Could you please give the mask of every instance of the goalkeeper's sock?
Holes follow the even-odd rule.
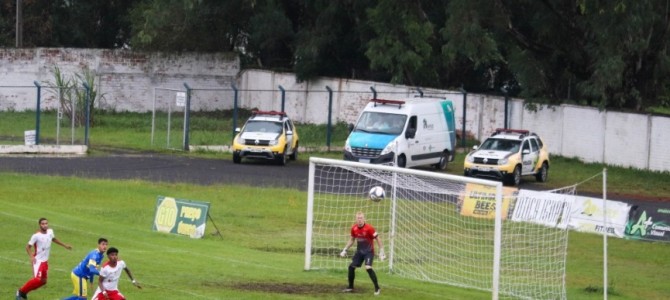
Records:
[[[348,273],[348,281],[349,285],[348,288],[353,289],[354,285],[355,273],[355,269],[353,266],[349,266]]]
[[[367,269],[367,271],[375,287],[375,291],[379,290],[379,287],[377,277],[375,271],[372,269]]]

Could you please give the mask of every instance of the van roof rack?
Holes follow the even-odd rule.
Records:
[[[523,137],[529,134],[531,132],[527,131],[529,130],[515,129],[497,128],[493,134],[491,135],[497,135],[503,133],[516,133],[520,134],[520,137]]]
[[[287,116],[288,115],[284,112],[272,111],[268,111],[254,110],[250,113],[252,113],[252,117],[254,116],[267,115],[276,116],[280,116],[280,120]]]
[[[380,99],[374,98],[376,99],[372,99],[369,101],[374,103],[374,106],[377,106],[377,104],[384,105],[398,105],[398,108],[401,108],[405,103],[405,101],[399,100],[394,100]]]

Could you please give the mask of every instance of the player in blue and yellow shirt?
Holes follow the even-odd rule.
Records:
[[[65,300],[70,300],[87,299],[87,280],[93,282],[94,275],[99,275],[98,267],[99,267],[103,258],[104,254],[107,249],[108,243],[107,239],[103,238],[99,238],[97,248],[88,253],[86,257],[74,268],[71,274],[72,283],[74,287],[72,296],[62,299]]]

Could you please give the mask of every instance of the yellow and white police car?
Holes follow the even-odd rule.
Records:
[[[237,164],[242,162],[242,158],[269,160],[273,161],[281,165],[285,165],[289,159],[296,160],[298,156],[299,138],[295,127],[293,123],[288,117],[285,112],[269,111],[257,111],[252,111],[252,115],[247,121],[242,129],[236,128],[236,136],[233,142],[233,162]]]
[[[519,185],[523,176],[534,175],[537,181],[542,182],[546,181],[548,177],[548,170],[550,165],[547,147],[538,135],[527,130],[503,129],[497,129],[492,136],[488,138],[479,146],[474,146],[472,151],[466,156],[464,164],[464,176],[490,178],[503,181],[505,185]]]

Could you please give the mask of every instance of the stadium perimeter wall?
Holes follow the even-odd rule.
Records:
[[[469,138],[482,140],[497,128],[504,127],[505,102],[503,97],[467,93],[467,104],[463,105],[463,94],[459,91],[422,88],[351,79],[327,78],[298,82],[294,74],[257,70],[240,70],[239,58],[229,53],[183,53],[179,54],[98,49],[35,48],[31,49],[0,49],[0,110],[34,110],[36,96],[34,80],[47,87],[53,80],[52,69],[56,65],[66,74],[74,74],[86,67],[96,72],[98,91],[105,95],[105,100],[95,104],[100,108],[121,111],[147,112],[152,110],[154,99],[159,103],[159,110],[174,99],[174,90],[185,90],[184,83],[193,88],[191,106],[193,111],[228,109],[233,107],[233,84],[239,89],[238,102],[241,107],[278,111],[282,106],[280,86],[285,90],[284,110],[298,122],[322,124],[327,122],[329,101],[326,86],[333,90],[332,113],[334,122],[354,123],[362,108],[373,96],[372,87],[380,98],[394,99],[420,95],[445,97],[453,101],[456,114],[456,125],[459,135],[464,125]],[[525,110],[523,99],[512,98],[509,102],[507,119],[509,127],[529,129],[541,135],[552,154],[578,158],[586,162],[596,162],[657,171],[670,171],[670,118],[650,115],[602,111],[592,108],[572,105],[542,106],[536,111]],[[42,109],[54,109],[57,104],[53,93],[42,91]]]

